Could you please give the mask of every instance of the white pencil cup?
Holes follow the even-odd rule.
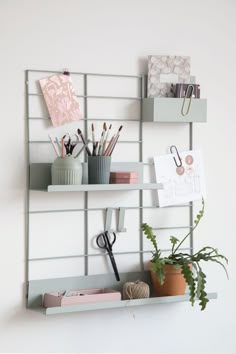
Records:
[[[71,156],[65,156],[64,158],[58,157],[53,163],[51,169],[52,185],[78,185],[82,183],[82,165],[79,159],[80,158],[75,158]]]

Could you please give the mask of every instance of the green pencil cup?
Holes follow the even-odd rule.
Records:
[[[51,169],[52,185],[78,185],[82,183],[82,165],[79,159],[80,158],[75,158],[71,156],[65,156],[64,158],[58,157],[53,163]]]
[[[111,157],[109,156],[88,156],[88,184],[109,184],[110,176]]]

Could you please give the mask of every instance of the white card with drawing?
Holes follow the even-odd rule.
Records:
[[[206,195],[205,186],[203,163],[200,150],[194,150],[192,151],[186,151],[179,153],[179,157],[176,153],[154,157],[155,170],[157,183],[163,183],[164,189],[158,191],[158,196],[159,206],[161,207],[181,204],[200,199]],[[182,164],[182,166],[178,165]]]

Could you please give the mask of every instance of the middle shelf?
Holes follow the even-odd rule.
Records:
[[[138,183],[128,184],[88,184],[87,169],[87,164],[83,162],[83,183],[79,185],[51,185],[51,163],[32,163],[30,166],[30,189],[35,190],[49,192],[75,192],[98,191],[118,191],[141,190],[154,190],[163,189],[163,185],[160,183],[143,183],[143,163],[139,162],[116,162],[111,165],[111,171],[133,171],[138,172]]]

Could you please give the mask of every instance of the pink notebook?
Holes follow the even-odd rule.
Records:
[[[43,94],[49,113],[53,126],[56,127],[74,121],[79,120],[82,116],[79,106],[79,104],[72,85],[71,79],[69,75],[59,74],[43,79],[39,80],[40,84]]]

